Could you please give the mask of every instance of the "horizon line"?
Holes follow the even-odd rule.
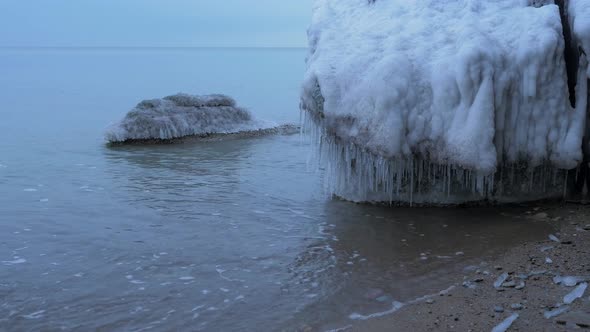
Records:
[[[31,50],[38,49],[53,49],[57,50],[62,49],[76,49],[80,50],[87,49],[158,49],[306,49],[308,46],[18,46],[0,45],[0,49],[27,49]]]

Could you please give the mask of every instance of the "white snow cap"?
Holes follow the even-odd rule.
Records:
[[[581,145],[586,113],[586,98],[580,98],[576,109],[570,106],[564,57],[564,41],[559,9],[552,1],[506,0],[315,0],[312,24],[308,31],[310,51],[302,96],[302,108],[323,118],[322,123],[328,133],[374,154],[388,158],[412,158],[417,156],[437,163],[455,165],[484,174],[493,174],[502,163],[527,162],[532,167],[548,162],[559,168],[573,168],[581,161]],[[590,42],[590,0],[570,0],[570,14],[575,11],[574,30],[584,44]],[[586,82],[581,80],[577,90],[586,95]]]

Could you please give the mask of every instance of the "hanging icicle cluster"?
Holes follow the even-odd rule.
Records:
[[[440,205],[487,201],[492,202],[512,202],[534,200],[562,196],[567,185],[567,171],[557,169],[548,163],[532,168],[524,164],[503,164],[494,174],[483,174],[455,165],[433,163],[422,158],[390,159],[367,151],[349,142],[345,142],[337,137],[326,133],[321,117],[302,110],[303,124],[302,131],[310,137],[315,148],[312,161],[325,171],[325,189],[330,194],[356,202],[373,202],[395,204],[422,205]]]

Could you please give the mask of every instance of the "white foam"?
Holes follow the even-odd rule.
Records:
[[[15,259],[11,261],[3,261],[1,262],[5,265],[16,265],[26,263],[27,261],[26,259],[15,257]]]
[[[38,319],[43,317],[45,312],[45,310],[40,310],[38,311],[37,311],[27,315],[23,315],[22,317],[24,317],[26,319]]]

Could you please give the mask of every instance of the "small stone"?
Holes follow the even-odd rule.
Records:
[[[499,270],[497,271],[502,270],[503,270],[503,267],[501,266],[495,266],[494,269]]]
[[[567,245],[571,245],[572,243],[572,241],[568,240],[564,241],[561,241],[561,244]]]
[[[589,231],[590,231],[590,225],[585,225],[583,228],[584,230]]]
[[[494,308],[494,312],[498,313],[502,313],[504,312],[504,308],[501,306],[495,306]]]
[[[462,284],[463,287],[471,289],[475,289],[476,287],[472,282],[468,281],[464,281]]]
[[[522,304],[518,303],[513,303],[515,304],[511,304],[511,309],[516,310],[521,310],[525,307]]]
[[[425,301],[427,302],[425,303],[429,304],[433,304],[435,301],[433,299],[429,299]]]
[[[502,284],[502,286],[506,288],[514,288],[516,285],[517,284],[513,281],[509,281]]]
[[[524,281],[522,281],[517,285],[516,284],[515,289],[519,290],[524,289],[526,285]]]
[[[483,282],[485,280],[482,278],[477,278],[473,280],[474,282],[479,283]]]

